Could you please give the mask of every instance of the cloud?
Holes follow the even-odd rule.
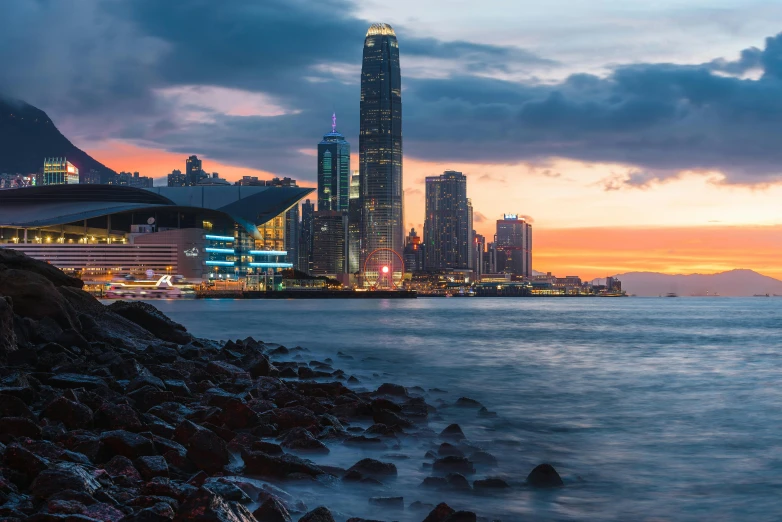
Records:
[[[482,213],[478,211],[474,211],[473,214],[473,222],[476,223],[483,223],[488,221],[488,218]]]
[[[180,0],[176,2],[83,0],[79,2],[8,2],[0,19],[0,48],[14,50],[0,55],[0,92],[23,99],[47,111],[64,132],[79,143],[115,139],[183,154],[200,153],[226,164],[251,167],[310,181],[316,176],[312,158],[300,151],[312,149],[329,128],[332,110],[339,114],[339,127],[357,151],[359,83],[362,43],[368,22],[355,16],[356,4],[347,0],[236,0],[220,4],[205,0]],[[557,82],[509,81],[504,73],[521,69],[540,70],[557,65],[556,61],[517,47],[423,38],[397,27],[402,58],[405,156],[428,161],[494,164],[543,163],[552,157],[627,165],[633,175],[605,181],[606,190],[627,185],[641,187],[690,171],[721,172],[725,183],[761,185],[782,180],[782,35],[768,38],[762,47],[744,49],[735,60],[723,58],[700,64],[644,63],[616,66],[603,76],[577,73]],[[405,77],[405,60],[449,64],[428,76]]]

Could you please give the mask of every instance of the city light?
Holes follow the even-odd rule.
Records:
[[[384,266],[382,267],[382,271],[384,274],[388,274],[389,272],[389,268],[388,266]]]

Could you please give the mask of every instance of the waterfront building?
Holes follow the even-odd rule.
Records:
[[[449,268],[460,269],[469,268],[471,245],[470,239],[472,230],[470,226],[468,200],[466,196],[466,178],[461,172],[445,171],[442,175],[426,177],[425,184],[426,213],[424,227],[426,266],[428,270]]]
[[[167,187],[182,187],[187,186],[187,176],[177,169],[175,169],[171,173],[167,175]]]
[[[474,217],[471,199],[467,198],[466,202],[468,219],[467,221],[468,239],[467,243],[468,245],[468,262],[467,267],[471,269],[475,272],[477,272],[474,246],[475,238],[475,233],[473,219]]]
[[[298,270],[310,274],[312,270],[312,249],[313,225],[315,205],[308,199],[302,203],[301,214],[301,218],[300,241],[298,255],[299,259],[298,266]]]
[[[99,171],[95,169],[89,169],[89,171],[84,172],[80,172],[79,177],[79,184],[101,184],[103,181],[103,177]]]
[[[137,188],[153,188],[153,178],[144,176],[140,176],[139,172],[120,172],[107,184],[112,184],[122,186],[129,186]]]
[[[64,157],[45,158],[41,179],[41,185],[52,185],[75,184],[79,184],[79,169]]]
[[[291,267],[283,249],[258,248],[258,238],[268,222],[286,212],[314,189],[291,187],[250,187],[239,190],[232,186],[160,187],[145,189],[104,184],[88,185],[41,186],[0,191],[0,247],[14,248],[60,268],[69,273],[94,281],[105,281],[117,276],[155,277],[180,274],[189,279],[239,279],[252,275]]]
[[[349,194],[348,215],[348,233],[349,237],[348,244],[348,268],[349,274],[354,275],[359,273],[361,269],[360,262],[361,240],[361,209],[360,186],[360,176],[358,170],[354,170],[351,177]]]
[[[317,157],[318,211],[325,211],[329,210],[347,212],[349,208],[350,170],[350,146],[343,135],[336,131],[336,115],[332,115],[332,131],[324,135],[317,148]]]
[[[375,266],[366,268],[375,272],[382,266],[393,266],[395,255],[386,249],[392,250],[398,255],[402,254],[404,236],[402,162],[402,120],[401,79],[398,42],[392,26],[382,23],[376,23],[369,26],[364,43],[361,76],[360,122],[359,145],[359,163],[361,191],[361,266],[370,256]]]
[[[477,280],[479,280],[485,272],[484,257],[485,257],[486,241],[484,236],[476,233],[473,229],[473,238],[472,248],[474,264],[474,270]]]
[[[284,248],[288,253],[288,259],[294,268],[298,269],[299,263],[299,250],[301,223],[300,218],[299,205],[298,203],[285,212],[285,225]]]
[[[406,272],[413,273],[424,271],[425,265],[424,246],[421,240],[414,228],[412,228],[405,241],[404,256],[404,260]]]
[[[196,186],[204,174],[202,167],[202,160],[198,159],[196,155],[192,155],[186,159],[186,166],[185,173],[187,186]]]
[[[503,219],[497,220],[496,225],[495,245],[496,251],[496,272],[506,272],[517,276],[532,277],[532,228],[525,218],[516,214],[505,214]]]
[[[343,279],[347,272],[348,266],[347,262],[348,256],[348,220],[346,212],[332,211],[319,211],[313,214],[312,274]]]

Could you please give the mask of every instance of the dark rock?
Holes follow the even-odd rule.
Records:
[[[471,487],[468,481],[462,474],[458,473],[449,473],[446,477],[447,485],[450,489],[461,490],[470,490]]]
[[[35,420],[35,416],[22,399],[4,390],[0,394],[0,417],[23,417],[31,420]]]
[[[424,503],[419,501],[415,501],[408,506],[409,511],[425,511],[429,512],[436,507],[432,504]]]
[[[527,482],[530,486],[542,488],[559,487],[564,486],[564,483],[558,473],[550,464],[545,463],[537,466],[530,472],[527,478]]]
[[[83,513],[86,516],[104,522],[117,522],[123,518],[125,514],[109,504],[105,503],[97,503],[87,507]]]
[[[370,458],[365,458],[352,466],[348,471],[356,471],[363,476],[378,478],[397,477],[397,467],[392,463],[386,463]]]
[[[28,418],[20,417],[4,417],[0,419],[0,441],[8,441],[13,437],[27,437],[33,439],[40,439],[41,435],[41,428]]]
[[[144,495],[169,497],[176,500],[181,503],[189,496],[199,489],[186,483],[163,477],[156,477],[142,487],[141,492]]]
[[[384,383],[376,390],[376,394],[404,397],[408,396],[407,390],[403,386],[390,383]]]
[[[281,443],[281,446],[289,449],[317,453],[329,453],[329,449],[321,442],[313,437],[305,428],[294,428],[288,432]]]
[[[175,512],[171,505],[164,502],[159,502],[151,506],[140,510],[123,518],[120,522],[169,522],[174,518]]]
[[[60,463],[54,468],[45,470],[38,474],[31,486],[30,490],[35,497],[42,499],[47,499],[53,495],[65,490],[70,490],[91,495],[95,493],[101,486],[92,476],[92,475],[79,465],[68,463]]]
[[[483,451],[476,451],[468,458],[476,465],[492,467],[498,465],[498,461],[494,456],[487,452]]]
[[[103,433],[100,439],[106,456],[121,455],[129,459],[134,460],[142,456],[154,456],[158,454],[153,443],[149,438],[124,430],[115,430]]]
[[[223,498],[203,487],[188,497],[177,512],[173,520],[177,522],[193,521],[204,522],[255,522],[253,515],[241,504],[234,502],[226,502]]]
[[[213,477],[205,480],[202,486],[217,494],[227,501],[235,501],[247,504],[251,502],[250,497],[235,484],[221,477]]]
[[[496,418],[498,413],[489,411],[487,408],[483,407],[479,409],[478,414],[479,417],[490,418]]]
[[[448,473],[452,472],[469,474],[476,473],[473,465],[467,458],[452,456],[437,459],[433,464],[433,469],[435,472]]]
[[[93,419],[93,411],[87,406],[75,401],[69,400],[61,396],[47,405],[41,413],[40,417],[63,423],[69,430],[91,428]]]
[[[353,436],[346,438],[343,442],[344,445],[351,446],[380,449],[385,449],[386,447],[385,443],[379,438],[374,438],[368,437],[361,435],[363,436]]]
[[[451,515],[456,512],[451,507],[444,503],[440,503],[430,512],[423,522],[443,522]]]
[[[103,465],[104,470],[114,479],[122,477],[129,483],[140,483],[142,478],[140,474],[133,464],[128,458],[121,455],[116,455]]]
[[[420,397],[414,397],[406,401],[402,406],[402,413],[408,417],[418,418],[420,420],[425,419],[429,414],[430,406],[426,404],[424,399]]]
[[[134,465],[144,480],[148,481],[155,477],[161,476],[164,477],[169,477],[169,470],[165,458],[158,456],[142,456],[135,460]]]
[[[44,276],[26,270],[10,269],[2,269],[0,273],[0,287],[2,294],[11,298],[13,305],[13,313],[20,316],[37,320],[49,318],[55,322],[61,329],[80,328],[76,312],[67,300],[62,296],[53,283]],[[4,248],[0,253],[1,255],[8,251]]]
[[[282,455],[284,452],[281,446],[273,443],[262,441],[256,441],[252,443],[251,448],[254,451],[260,451],[266,453],[270,455]]]
[[[107,384],[105,380],[99,377],[87,375],[71,373],[64,373],[62,374],[55,375],[49,378],[47,384],[55,388],[68,389],[82,388],[92,390],[99,388],[107,388]]]
[[[192,395],[190,390],[185,381],[181,380],[165,380],[164,382],[166,389],[170,391],[175,395],[179,397],[189,397]]]
[[[474,481],[474,487],[476,490],[485,489],[504,489],[510,487],[507,482],[500,478],[492,477],[488,478]]]
[[[447,517],[443,522],[477,522],[477,517],[474,512],[464,511],[456,511]]]
[[[451,424],[444,429],[440,434],[441,438],[456,440],[463,440],[467,438],[458,424]]]
[[[10,444],[4,449],[2,461],[4,466],[16,472],[21,480],[17,482],[18,487],[26,488],[40,473],[48,468],[49,464],[48,460],[35,454],[18,444]]]
[[[378,424],[383,424],[389,426],[398,426],[404,428],[412,427],[413,424],[396,413],[389,410],[381,409],[373,412],[373,421]]]
[[[388,509],[404,509],[404,502],[403,497],[370,497],[369,500],[369,504],[377,506]]]
[[[34,259],[19,251],[3,248],[0,252],[0,270],[11,269],[17,269],[27,272],[31,272],[41,276],[50,282],[56,287],[64,287],[83,288],[83,282],[79,279],[67,275],[59,269],[52,265],[46,262]]]
[[[186,420],[176,428],[174,439],[183,444],[187,451],[187,458],[193,462],[198,468],[210,473],[214,473],[221,470],[224,466],[230,462],[230,456],[224,440],[212,431]]]
[[[261,506],[252,513],[259,522],[293,522],[290,514],[283,503],[278,499],[274,497],[270,497],[261,504]]]
[[[121,316],[135,323],[151,333],[160,339],[181,344],[185,344],[191,341],[192,337],[181,324],[174,322],[163,314],[153,306],[147,303],[136,301],[116,301],[107,307],[112,312]]]
[[[458,448],[448,443],[442,443],[438,449],[437,454],[442,457],[446,456],[450,456],[465,457],[464,453]]]
[[[14,316],[12,304],[13,301],[11,297],[4,296],[0,296],[0,360],[8,354],[17,350],[17,339],[14,327]]]
[[[299,406],[274,409],[265,413],[260,416],[262,422],[276,424],[281,431],[287,430],[298,427],[307,428],[318,424],[318,418],[309,410]]]
[[[245,473],[271,477],[284,478],[292,474],[303,474],[313,477],[326,473],[321,468],[306,460],[290,455],[273,456],[259,451],[244,451],[242,455],[245,465]]]
[[[455,406],[463,408],[470,408],[479,409],[483,407],[481,403],[473,399],[465,397],[461,397],[456,401]]]
[[[254,427],[259,423],[259,415],[247,404],[243,401],[238,399],[230,399],[222,406],[223,412],[222,418],[225,424],[231,429],[241,429]]]
[[[321,506],[307,513],[299,519],[299,522],[336,522],[330,511],[324,506]]]

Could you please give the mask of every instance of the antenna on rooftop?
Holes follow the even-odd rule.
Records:
[[[336,116],[335,111],[332,116],[332,133],[335,133],[336,131]]]

